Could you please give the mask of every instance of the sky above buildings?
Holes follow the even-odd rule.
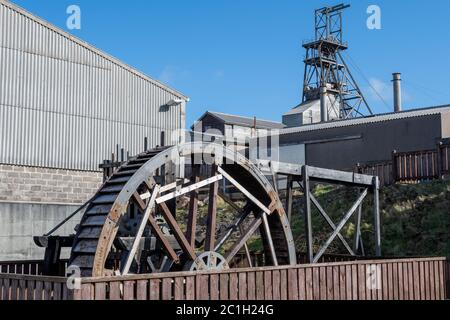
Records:
[[[189,96],[187,122],[188,127],[207,110],[218,111],[279,121],[282,114],[300,102],[304,68],[302,60],[305,53],[301,43],[314,37],[314,8],[342,3],[341,1],[257,0],[236,1],[226,0],[94,0],[12,0],[18,5],[158,80]],[[403,108],[409,109],[450,103],[450,87],[448,54],[450,50],[450,37],[447,24],[450,2],[446,0],[398,0],[346,1],[352,6],[344,13],[344,40],[350,44],[346,55],[350,68],[375,113],[391,112],[393,108],[391,82],[392,72],[403,72]],[[81,10],[81,30],[68,30],[66,9],[69,5],[78,5]],[[368,5],[378,5],[381,10],[381,30],[367,29]]]

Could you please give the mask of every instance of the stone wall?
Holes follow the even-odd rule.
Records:
[[[102,173],[98,172],[91,172],[75,171],[45,168],[40,168],[5,165],[0,165],[0,201],[5,202],[57,203],[68,204],[82,204],[94,194],[102,183]]]

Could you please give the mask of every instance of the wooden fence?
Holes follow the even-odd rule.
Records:
[[[73,291],[68,289],[67,284],[67,279],[62,277],[50,277],[30,275],[6,274],[0,273],[0,300],[6,301],[23,300],[74,300]]]
[[[438,153],[436,150],[431,150],[425,151],[403,153],[394,153],[394,166],[393,177],[395,181],[408,182],[439,179],[441,175],[441,164],[439,160]]]
[[[23,261],[14,261],[0,262],[0,273],[8,274],[25,275],[42,275],[44,264],[44,260],[25,260],[27,261],[21,260]],[[61,260],[60,265],[58,269],[65,273],[63,271],[67,269],[67,265],[68,261],[66,260]]]
[[[450,145],[442,145],[440,148],[440,160],[442,164],[442,174],[446,175],[450,175]]]
[[[390,185],[396,182],[409,183],[414,183],[439,179],[446,175],[450,175],[450,145],[446,144],[439,144],[437,148],[433,150],[429,150],[412,152],[393,152],[391,161],[378,162],[374,163],[367,163],[363,165],[358,164],[354,170],[355,172],[377,176],[379,177],[381,186]]]
[[[448,284],[449,264],[445,258],[367,261],[307,265],[300,265],[292,267],[238,269],[217,273],[182,273],[148,276],[133,276],[110,279],[83,279],[82,288],[74,293],[74,299],[153,300],[289,300],[442,300],[448,298]]]
[[[107,278],[85,278],[81,280],[81,289],[72,291],[67,289],[67,279],[24,275],[0,274],[0,300],[7,300],[178,300],[440,300],[449,299],[450,285],[450,262],[445,258],[411,259],[358,261],[277,267],[234,269],[221,272],[197,273],[187,272],[147,275],[141,275]]]

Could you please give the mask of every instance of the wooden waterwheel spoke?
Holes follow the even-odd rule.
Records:
[[[271,214],[271,211],[254,196],[247,190],[236,180],[222,168],[218,167],[217,169],[221,175],[225,178],[238,189],[249,199],[260,208],[260,209],[268,214]]]
[[[197,222],[198,204],[198,188],[197,190],[192,191],[190,195],[189,209],[187,227],[186,233],[186,237],[193,248],[195,247],[195,239]],[[191,183],[195,184],[200,181],[199,172],[199,165],[194,165],[193,170],[193,175],[191,179]]]
[[[167,206],[164,202],[163,202],[158,205],[161,207],[163,216],[174,234],[175,237],[185,253],[188,255],[189,259],[194,260],[196,259],[196,256],[194,248],[192,247],[187,239]]]
[[[225,256],[226,261],[229,263],[253,234],[258,229],[262,222],[262,218],[259,217],[254,220],[250,226],[241,236],[231,249]]]
[[[154,209],[155,204],[155,200],[159,192],[159,185],[156,185],[154,189],[151,197],[148,204],[145,209],[144,215],[142,219],[141,223],[136,235],[131,249],[128,254],[126,262],[122,270],[122,274],[128,274],[130,268],[133,261],[140,242],[149,217],[151,217],[151,214]],[[134,198],[142,201],[139,195]]]
[[[242,215],[243,215],[243,209],[236,205],[229,197],[219,190],[219,196],[230,206],[236,211]],[[247,260],[250,268],[253,265],[249,249],[247,243],[245,243],[244,246],[245,251]],[[241,225],[239,225],[239,230],[241,234],[243,234],[243,230]],[[232,232],[233,230],[234,229],[229,229],[228,231]],[[244,220],[247,215],[247,213],[244,218]],[[230,233],[228,236],[232,235]],[[216,246],[216,251],[218,250]]]
[[[217,253],[220,249],[223,245],[230,237],[240,226],[242,223],[251,212],[252,210],[249,208],[244,209],[241,213],[236,219],[228,228],[227,230],[217,243],[216,247],[214,249]]]
[[[140,194],[137,191],[133,193],[133,198],[132,196],[133,201],[137,204],[142,211],[145,211],[147,207],[146,203],[142,199]]]
[[[216,232],[217,212],[217,199],[218,189],[219,185],[217,180],[214,183],[210,185],[209,193],[208,214],[206,236],[205,246],[204,247],[205,251],[213,251],[214,249]],[[211,170],[211,176],[215,176],[217,172],[217,165],[213,164]]]

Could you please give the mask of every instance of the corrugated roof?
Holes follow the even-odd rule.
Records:
[[[301,127],[296,127],[281,129],[279,134],[281,135],[319,130],[342,127],[373,123],[394,120],[416,117],[424,116],[428,115],[439,114],[443,112],[450,112],[450,105],[444,105],[440,106],[430,107],[426,108],[409,110],[396,113],[392,113],[382,114],[365,117],[346,120],[342,120],[332,121],[325,123],[321,123],[299,126]]]
[[[254,127],[254,118],[242,116],[228,114],[219,112],[208,111],[197,121],[199,121],[209,114],[210,115],[217,118],[227,124],[239,125],[249,127]],[[281,129],[287,127],[280,122],[271,121],[267,120],[256,119],[256,124],[257,128],[266,129]]]
[[[102,51],[82,40],[42,19],[11,2],[10,1],[0,0],[2,4],[19,13],[46,27],[59,34],[84,47],[92,51],[106,59],[110,60],[112,62],[117,64],[140,77],[169,92],[181,99],[188,101],[189,99],[187,96],[150,77],[143,73],[108,54]]]

